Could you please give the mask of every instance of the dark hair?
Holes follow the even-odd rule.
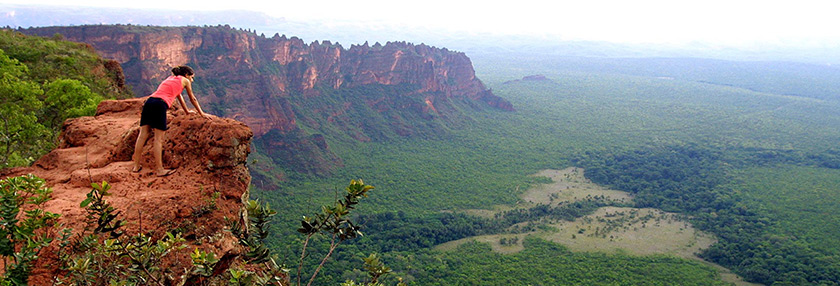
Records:
[[[173,75],[178,76],[182,76],[193,75],[194,71],[188,66],[183,65],[173,68],[172,71]]]

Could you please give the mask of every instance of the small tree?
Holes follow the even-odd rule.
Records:
[[[56,130],[60,129],[63,122],[68,118],[84,116],[91,116],[95,114],[96,108],[103,97],[94,93],[80,81],[72,79],[60,79],[46,83],[43,87],[46,98],[42,112],[43,125]]]
[[[354,225],[352,221],[349,219],[350,211],[354,209],[362,197],[367,197],[367,193],[375,187],[366,184],[360,179],[358,180],[352,180],[346,188],[347,193],[345,194],[344,198],[336,201],[333,206],[322,206],[322,212],[312,217],[305,216],[301,222],[302,227],[297,230],[306,236],[301,253],[297,275],[298,279],[297,284],[301,286],[301,273],[308,243],[313,236],[320,234],[330,237],[330,244],[328,252],[323,258],[312,274],[307,285],[311,285],[321,269],[337,247],[344,241],[355,238],[362,235],[359,226]]]
[[[360,227],[355,225],[349,218],[351,212],[363,197],[367,197],[367,193],[374,188],[360,180],[352,180],[345,189],[346,193],[342,199],[337,200],[331,205],[325,205],[321,207],[322,212],[312,216],[304,216],[298,231],[305,235],[297,272],[297,278],[296,285],[302,285],[303,266],[310,240],[317,235],[322,235],[330,238],[330,244],[329,249],[311,275],[307,285],[311,285],[326,262],[340,244],[345,241],[362,235]],[[230,269],[231,281],[235,285],[245,285],[244,281],[259,281],[254,284],[261,285],[273,284],[278,285],[286,285],[291,284],[289,280],[278,279],[282,276],[287,277],[289,270],[279,268],[270,256],[270,252],[263,242],[268,235],[268,223],[271,217],[277,213],[267,205],[263,206],[259,201],[251,200],[245,205],[248,212],[247,221],[249,225],[248,231],[243,230],[242,226],[236,221],[231,222],[231,230],[249,250],[246,255],[251,262],[265,262],[274,272],[268,277],[257,275],[251,272],[234,269]],[[392,271],[381,262],[378,256],[372,255],[365,260],[365,266],[371,278],[371,283],[361,285],[382,285],[377,280]],[[359,285],[352,281],[347,281],[343,285]],[[406,285],[401,283],[397,285]]]
[[[385,286],[378,280],[382,277],[392,272],[391,268],[383,264],[380,260],[379,256],[375,254],[372,254],[366,258],[363,258],[364,262],[364,267],[368,272],[370,278],[370,282],[364,284],[360,284],[352,280],[342,283],[341,286]],[[401,278],[397,285],[398,286],[405,286],[408,284],[402,283]]]
[[[279,267],[271,256],[271,252],[264,242],[269,233],[269,224],[272,217],[277,213],[267,204],[264,205],[257,200],[249,200],[245,205],[247,213],[246,223],[248,223],[247,229],[244,229],[240,223],[236,220],[230,222],[230,230],[233,235],[237,237],[242,245],[248,250],[245,255],[246,261],[250,264],[263,264],[268,273],[257,273],[240,269],[229,269],[228,273],[230,276],[230,285],[288,285],[288,274],[289,270]]]

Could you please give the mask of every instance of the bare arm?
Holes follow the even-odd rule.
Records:
[[[182,95],[179,94],[177,97],[178,101],[186,114],[192,113],[191,112],[187,106],[185,100],[184,100]]]
[[[195,108],[199,115],[204,116],[205,116],[205,114],[201,108],[192,90],[191,84],[190,80],[184,77],[183,79],[182,77],[182,83],[188,94],[190,101]],[[184,106],[186,111],[186,106],[184,101],[183,96],[178,97],[182,105],[183,106]],[[189,113],[189,111],[186,112]]]

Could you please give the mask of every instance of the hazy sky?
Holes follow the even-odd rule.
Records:
[[[605,0],[541,1],[524,0],[504,1],[417,0],[407,1],[385,0],[326,1],[320,0],[268,1],[257,0],[245,1],[167,1],[153,0],[131,1],[95,0],[0,0],[2,4],[37,4],[168,9],[222,10],[229,9],[255,10],[292,20],[318,20],[373,21],[421,26],[428,28],[509,34],[540,34],[564,39],[643,43],[670,43],[709,42],[730,45],[779,44],[840,45],[840,1],[793,0],[789,1],[717,0],[688,1],[672,0]]]

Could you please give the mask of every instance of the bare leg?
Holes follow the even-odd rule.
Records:
[[[141,159],[142,151],[143,147],[149,136],[150,127],[149,125],[145,125],[140,127],[140,132],[136,141],[135,146],[134,153],[132,157],[134,164],[132,171],[136,172],[140,170],[142,167],[140,163]]]
[[[162,146],[165,139],[166,130],[154,129],[154,147],[153,151],[155,160],[156,167],[155,171],[158,176],[163,176],[167,175],[171,170],[163,169],[162,156]]]

